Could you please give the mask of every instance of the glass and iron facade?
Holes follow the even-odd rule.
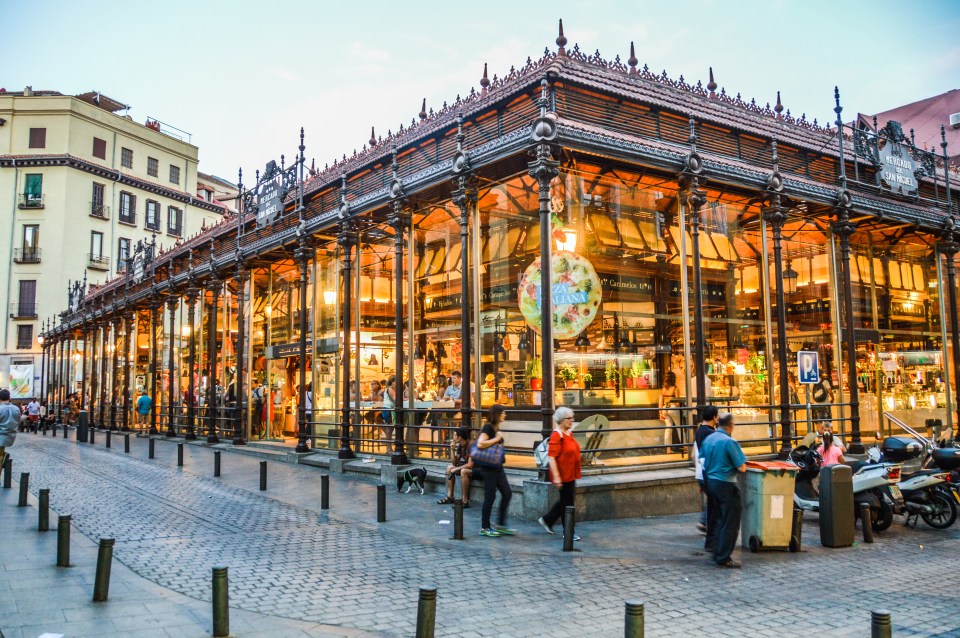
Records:
[[[100,426],[133,426],[133,403],[143,387],[155,399],[150,424],[158,433],[294,445],[341,456],[378,455],[397,463],[444,456],[454,427],[479,427],[485,407],[507,405],[508,466],[534,469],[532,449],[550,428],[551,414],[561,404],[574,409],[586,462],[610,468],[688,462],[697,405],[713,403],[737,416],[736,434],[750,455],[782,454],[827,421],[853,450],[897,429],[891,417],[923,432],[949,434],[957,425],[957,329],[955,259],[958,250],[956,174],[887,128],[824,127],[734,99],[639,69],[561,48],[458,101],[320,171],[301,174],[281,214],[266,225],[257,222],[258,183],[239,215],[150,260],[146,267],[91,291],[44,334],[47,400],[57,407],[75,390]],[[891,186],[883,153],[896,147],[916,156],[908,168],[913,187]],[[70,366],[81,366],[92,382],[75,388]],[[74,341],[87,342],[81,362],[73,359]],[[809,382],[814,355],[821,383]],[[455,372],[462,374],[462,386],[448,389]]]

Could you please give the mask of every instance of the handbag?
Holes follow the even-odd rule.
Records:
[[[505,460],[505,452],[503,444],[500,443],[492,445],[486,448],[480,448],[476,441],[472,446],[470,451],[470,455],[474,462],[482,466],[494,468],[498,468],[502,466]]]

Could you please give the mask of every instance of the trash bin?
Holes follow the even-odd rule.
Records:
[[[741,523],[741,545],[753,552],[770,549],[797,551],[799,544],[793,539],[793,499],[795,479],[798,467],[792,464],[780,461],[763,462],[747,461],[747,472],[741,478],[741,491],[743,495],[743,511]]]
[[[819,520],[821,543],[824,547],[836,548],[851,547],[854,542],[854,532],[855,510],[851,468],[847,465],[837,464],[822,468],[820,473]]]

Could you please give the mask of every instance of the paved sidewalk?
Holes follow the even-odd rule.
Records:
[[[805,553],[742,554],[743,571],[718,570],[706,562],[692,516],[583,523],[577,530],[584,537],[575,553],[560,552],[560,536],[549,537],[536,526],[517,520],[520,536],[489,539],[477,537],[479,507],[466,510],[466,541],[450,541],[452,512],[429,495],[399,494],[388,486],[388,523],[375,524],[375,482],[352,476],[331,476],[331,512],[319,511],[319,469],[269,462],[268,492],[258,491],[258,458],[223,452],[223,477],[212,478],[213,451],[202,445],[185,445],[185,467],[176,468],[176,444],[157,440],[155,460],[147,460],[147,440],[134,439],[130,456],[122,452],[122,437],[114,437],[114,447],[107,451],[100,432],[95,446],[23,434],[13,449],[15,472],[31,471],[31,488],[51,487],[51,506],[70,509],[78,530],[91,537],[116,536],[115,559],[161,587],[184,595],[209,619],[209,591],[210,567],[218,563],[230,566],[232,607],[256,613],[261,622],[296,620],[400,636],[412,636],[418,584],[438,585],[437,636],[622,636],[623,599],[647,600],[647,636],[773,636],[813,634],[858,637],[868,634],[869,610],[882,606],[894,610],[895,636],[960,636],[960,618],[947,610],[960,609],[960,594],[952,586],[960,530],[906,529],[898,522],[874,544],[833,551],[819,547],[816,521],[810,518],[804,532]],[[0,507],[11,507],[17,497],[6,492]],[[197,636],[210,624],[193,620]],[[236,634],[246,631],[232,620]]]

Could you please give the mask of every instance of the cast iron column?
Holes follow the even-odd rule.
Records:
[[[90,354],[90,398],[88,407],[89,413],[89,422],[91,427],[95,427],[95,408],[98,404],[99,380],[97,351],[99,336],[99,325],[95,320],[91,322],[92,334],[89,348]]]
[[[150,305],[150,361],[149,365],[150,379],[150,387],[149,391],[151,400],[150,421],[149,435],[155,435],[159,434],[159,430],[157,426],[157,412],[158,408],[157,381],[158,371],[160,367],[158,363],[157,342],[157,328],[160,324],[160,310],[164,303],[159,299],[155,298]]]
[[[477,203],[477,189],[472,174],[465,172],[456,179],[460,187],[453,193],[453,200],[460,210],[461,270],[461,326],[462,366],[461,405],[462,425],[472,427],[472,403],[471,380],[472,373],[471,348],[472,339],[471,328],[472,309],[470,287],[470,278],[472,274],[470,267],[469,226]],[[458,146],[462,141],[462,131],[458,136]]]
[[[41,365],[40,386],[38,394],[38,397],[42,404],[46,404],[45,397],[45,375],[46,369],[47,347],[47,338],[41,331],[41,339],[42,343],[41,348]]]
[[[114,317],[112,328],[113,338],[113,347],[111,371],[111,397],[110,420],[109,429],[112,431],[117,429],[116,413],[118,397],[118,381],[117,376],[119,352],[119,345],[120,337],[119,333],[123,320],[121,316]]]
[[[776,279],[777,358],[779,373],[779,398],[781,425],[781,448],[779,454],[780,459],[787,459],[792,448],[792,428],[788,371],[786,327],[785,319],[786,315],[782,252],[782,232],[788,213],[782,204],[781,191],[784,186],[778,170],[776,148],[774,143],[774,171],[768,179],[767,197],[768,202],[762,213],[765,220],[771,226],[773,234],[774,267]]]
[[[195,432],[195,405],[196,401],[195,390],[196,345],[195,332],[195,312],[197,299],[199,295],[199,290],[192,286],[186,292],[188,315],[189,340],[188,351],[188,386],[187,409],[187,424],[184,439],[189,440],[194,440],[198,437]]]
[[[307,343],[307,304],[308,272],[312,251],[309,241],[306,236],[301,236],[294,256],[297,262],[299,270],[299,294],[300,300],[299,327],[299,377],[298,400],[298,442],[295,449],[295,453],[308,453],[310,449],[307,444],[308,430],[313,425],[307,422],[306,389]],[[310,411],[312,415],[312,405]]]
[[[61,375],[61,360],[60,353],[62,352],[61,339],[55,338],[53,345],[53,359],[52,363],[53,367],[52,374],[53,382],[53,386],[51,394],[51,407],[54,409],[55,423],[61,423],[61,413],[59,401],[59,386]]]
[[[109,366],[108,353],[109,332],[111,324],[108,319],[101,320],[101,343],[100,372],[100,388],[99,411],[99,426],[102,430],[107,427],[106,412],[107,406],[108,378],[107,370]]]
[[[528,173],[537,180],[540,230],[540,308],[542,355],[541,422],[541,434],[543,439],[548,438],[553,430],[553,417],[555,405],[553,343],[552,264],[552,249],[553,245],[550,200],[550,183],[558,174],[559,163],[553,159],[549,144],[545,142],[536,146],[536,159],[528,164]]]
[[[950,315],[950,323],[954,368],[953,379],[956,399],[954,405],[955,409],[960,413],[960,315],[960,305],[958,307],[955,257],[960,248],[960,244],[950,235],[940,244],[940,252],[946,257],[946,264],[948,304]],[[956,425],[956,436],[960,438],[960,417]]]
[[[218,304],[222,281],[213,274],[208,281],[211,294],[211,300],[208,324],[208,339],[207,358],[209,366],[208,385],[207,426],[208,433],[207,442],[211,444],[219,443],[216,424],[218,399],[217,394],[217,336]]]
[[[859,406],[859,391],[857,382],[856,359],[855,322],[853,304],[853,290],[850,260],[850,237],[856,231],[856,226],[850,219],[851,200],[848,191],[842,190],[836,210],[838,218],[833,227],[834,232],[840,239],[840,267],[844,293],[844,311],[847,331],[845,342],[848,368],[847,373],[851,413],[851,437],[848,449],[851,454],[865,454],[865,449],[861,440]]]
[[[395,367],[397,379],[402,379],[404,366],[403,329],[404,315],[403,317],[403,253],[404,235],[407,228],[407,220],[403,212],[403,202],[397,198],[401,193],[396,192],[399,188],[399,182],[396,176],[396,154],[394,153],[394,193],[393,212],[389,221],[395,232],[394,255],[395,283]],[[391,465],[404,465],[408,463],[404,442],[405,412],[401,393],[400,400],[395,402],[394,429],[394,449],[391,459]],[[413,389],[413,382],[411,378],[411,395]],[[411,396],[411,402],[415,398]]]
[[[356,458],[351,448],[350,437],[350,348],[351,312],[351,251],[356,241],[349,221],[343,221],[341,227],[338,242],[343,253],[342,272],[344,295],[343,313],[341,318],[344,335],[342,353],[342,382],[343,400],[341,425],[340,446],[338,453],[338,459],[349,459]]]
[[[131,395],[131,386],[130,382],[131,376],[131,357],[135,355],[135,350],[132,352],[132,341],[133,323],[136,315],[132,312],[128,312],[125,317],[126,321],[124,339],[124,354],[123,409],[122,426],[121,430],[125,432],[130,430],[129,424]]]
[[[171,295],[166,302],[169,313],[168,356],[168,399],[167,403],[168,421],[165,437],[176,437],[176,403],[175,398],[179,390],[179,381],[175,374],[175,355],[174,346],[176,334],[176,313],[179,306],[179,299],[171,290]]]
[[[238,250],[237,255],[237,269],[235,278],[237,282],[237,303],[238,307],[237,326],[238,333],[236,349],[236,373],[235,377],[236,389],[235,393],[236,399],[236,408],[233,445],[246,445],[245,436],[244,404],[248,396],[244,387],[245,353],[245,287],[249,274],[243,267]]]
[[[85,322],[82,328],[82,334],[84,347],[81,359],[81,385],[79,409],[87,409],[88,405],[87,388],[87,361],[89,337],[89,332]]]

